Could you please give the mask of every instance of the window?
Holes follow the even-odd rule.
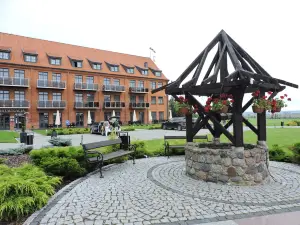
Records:
[[[75,96],[75,102],[79,102],[82,103],[83,101],[83,95],[80,93],[76,93]]]
[[[156,98],[157,97],[153,96],[151,98],[151,104],[156,104]]]
[[[152,120],[152,121],[157,120],[157,113],[155,112],[151,112]]]
[[[162,120],[164,120],[164,112],[159,112],[159,118],[160,122]]]
[[[94,77],[92,76],[87,76],[86,78],[86,82],[89,84],[93,84],[94,82]]]
[[[48,93],[46,92],[39,92],[39,100],[42,101],[48,101]]]
[[[104,78],[104,85],[110,85],[110,79],[108,78]]]
[[[135,103],[136,101],[136,96],[134,95],[130,95],[130,103]]]
[[[82,76],[80,75],[75,75],[75,83],[82,83]]]
[[[15,100],[25,100],[25,92],[23,91],[15,91]]]
[[[53,101],[61,101],[62,99],[62,94],[60,93],[53,93]]]
[[[9,77],[9,69],[4,68],[0,68],[0,77]]]
[[[52,80],[58,82],[62,81],[61,80],[61,74],[55,73],[53,73],[52,76]]]
[[[130,87],[136,87],[136,81],[134,80],[130,80]]]
[[[92,125],[95,121],[95,112],[90,112],[91,119]]]
[[[157,88],[158,88],[162,87],[163,83],[162,82],[158,82],[157,84]]]
[[[46,72],[39,72],[39,80],[48,80],[48,73]]]
[[[6,60],[10,59],[10,52],[8,52],[0,51],[0,59],[5,59]]]
[[[148,68],[148,63],[146,61],[144,64],[144,68]]]
[[[72,60],[71,62],[72,66],[78,68],[82,68],[82,61],[76,61]]]
[[[87,94],[87,101],[90,102],[94,102],[94,94]]]
[[[141,70],[142,75],[148,75],[148,70],[144,69]]]
[[[114,101],[116,102],[120,102],[120,95],[114,95]]]
[[[156,82],[151,82],[151,87],[152,91],[154,89],[156,89]]]
[[[120,86],[120,80],[118,79],[114,79],[114,85],[119,86]]]
[[[31,55],[25,54],[24,57],[25,62],[33,62],[33,63],[37,62],[37,56],[35,55]]]
[[[161,72],[159,71],[155,71],[154,75],[155,73],[155,76],[160,77],[161,76]]]
[[[121,117],[121,112],[115,112],[115,115]]]
[[[9,91],[0,91],[0,100],[9,100]]]
[[[138,99],[139,99],[139,103],[144,103],[144,96],[142,95],[140,95]]]
[[[127,73],[132,74],[134,74],[134,68],[128,68],[126,69]]]
[[[111,116],[111,112],[104,112],[104,120],[107,120],[105,121],[109,120],[109,119]]]
[[[17,78],[24,79],[25,77],[25,71],[23,70],[14,70],[14,77]]]
[[[76,126],[79,127],[83,127],[84,125],[84,113],[80,112],[76,112]]]
[[[92,66],[93,69],[96,70],[101,70],[101,64],[95,63],[93,63]]]
[[[119,66],[113,65],[111,65],[110,67],[109,65],[110,71],[114,72],[118,72],[119,70]]]
[[[104,95],[104,102],[110,102],[111,101],[110,96],[111,95]]]
[[[158,104],[162,105],[163,103],[163,97],[158,97]]]
[[[50,64],[53,65],[61,65],[61,59],[59,58],[50,58]]]
[[[139,87],[143,88],[144,86],[144,81],[139,81],[138,83],[138,87]]]

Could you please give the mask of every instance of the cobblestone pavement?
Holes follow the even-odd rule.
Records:
[[[270,162],[270,170],[275,179],[266,184],[252,187],[233,186],[202,182],[185,176],[184,165],[184,158],[181,156],[168,159],[164,157],[137,160],[134,166],[131,161],[111,167],[104,174],[104,179],[100,179],[98,173],[85,178],[72,185],[35,217],[31,224],[131,224],[195,224],[243,218],[292,211],[300,210],[300,167],[294,165],[274,162]]]

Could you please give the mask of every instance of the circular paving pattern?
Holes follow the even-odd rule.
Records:
[[[135,166],[129,161],[111,167],[104,171],[104,179],[99,179],[99,172],[80,179],[65,188],[40,212],[30,222],[24,224],[39,225],[46,224],[50,225],[59,224],[126,224],[130,225],[141,224],[193,224],[264,215],[280,212],[300,210],[300,167],[289,164],[271,162],[271,173],[277,181],[272,181],[268,184],[249,187],[223,185],[195,180],[185,175],[185,165],[184,156],[170,158],[162,157],[136,160]]]

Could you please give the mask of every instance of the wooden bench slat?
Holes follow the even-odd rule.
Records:
[[[182,145],[170,145],[169,148],[184,148],[186,146]]]
[[[83,148],[86,150],[94,149],[97,148],[104,147],[116,144],[120,144],[122,143],[121,139],[117,138],[119,139],[107,140],[99,142],[95,142],[86,144],[83,144]]]
[[[186,136],[164,136],[164,138],[165,140],[170,139],[186,139]],[[207,135],[197,135],[199,136],[194,136],[193,139],[207,139],[208,138]]]
[[[119,151],[108,153],[109,154],[104,154],[103,156],[103,160],[105,161],[115,158],[131,154],[132,153],[134,152],[132,151],[118,150]]]

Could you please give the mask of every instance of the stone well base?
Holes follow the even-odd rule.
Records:
[[[199,146],[199,143],[187,143],[185,150],[186,172],[188,175],[196,179],[213,182],[230,183],[241,185],[253,185],[261,183],[265,180],[268,180],[269,175],[266,164],[267,156],[266,147],[261,145],[253,145],[247,148],[241,147],[234,147],[221,145],[213,145]]]

